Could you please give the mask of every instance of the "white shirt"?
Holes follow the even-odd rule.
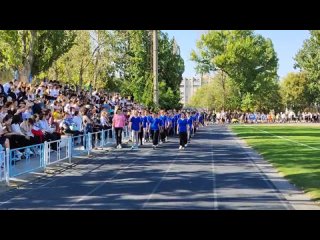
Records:
[[[11,127],[13,132],[19,134],[24,135],[22,132],[19,124],[12,124]]]
[[[81,132],[83,129],[82,118],[78,115],[79,116],[75,116],[73,117],[73,121],[77,126],[77,130],[78,128]]]
[[[44,131],[52,133],[53,132],[53,128],[50,128],[49,124],[48,124],[47,120],[40,120],[39,123],[41,130],[45,130]]]
[[[70,105],[71,104],[67,103],[64,108],[64,112],[70,113]]]
[[[6,83],[3,85],[4,91],[7,95],[8,93],[9,88],[10,90],[10,84],[8,83]]]
[[[50,96],[54,97],[58,97],[59,95],[59,90],[55,89],[52,89],[50,92]]]

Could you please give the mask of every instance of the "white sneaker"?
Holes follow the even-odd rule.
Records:
[[[119,149],[123,149],[122,148],[121,144],[118,145]]]
[[[186,148],[188,144],[185,144],[185,146]]]
[[[180,144],[179,150],[183,149],[182,148],[182,146]]]

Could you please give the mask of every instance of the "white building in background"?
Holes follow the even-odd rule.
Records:
[[[190,100],[192,96],[196,91],[202,84],[201,78],[197,78],[193,77],[194,78],[183,78],[183,79],[180,85],[180,91],[181,103],[185,106]]]

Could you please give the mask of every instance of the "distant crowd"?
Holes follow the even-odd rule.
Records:
[[[209,112],[205,114],[205,118],[206,122],[223,123],[300,123],[320,123],[320,112],[300,112],[295,113],[294,111],[289,111],[277,113],[270,112],[272,113],[250,112],[233,112],[229,111],[225,112],[224,111],[218,112],[212,111],[214,112]]]

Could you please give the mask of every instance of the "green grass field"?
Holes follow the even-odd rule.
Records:
[[[284,126],[248,125],[232,125],[231,128],[237,135],[243,139],[266,159],[276,167],[286,178],[309,194],[313,200],[318,201],[320,200],[320,127],[312,126]]]

